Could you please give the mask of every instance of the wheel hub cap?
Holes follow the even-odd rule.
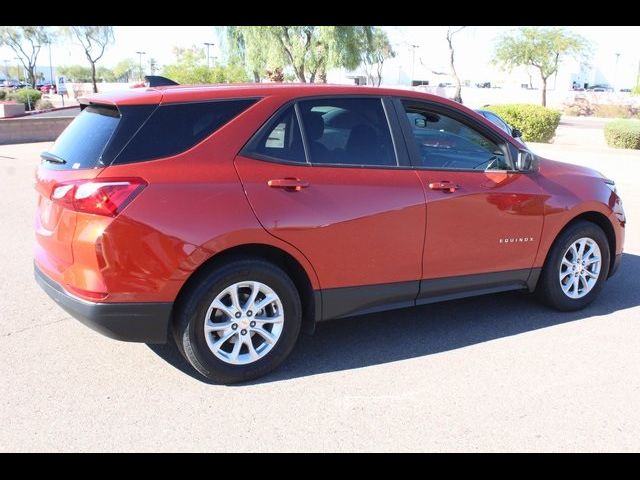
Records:
[[[596,284],[599,278],[601,267],[601,252],[597,243],[593,239],[586,237],[582,237],[571,244],[565,252],[562,258],[559,271],[559,277],[560,285],[564,294],[570,298],[575,299],[581,298],[587,295],[593,288]]]
[[[260,282],[246,281],[233,284],[221,291],[210,305],[204,319],[204,333],[208,347],[215,356],[226,363],[237,365],[249,364],[261,359],[271,351],[283,332],[284,312],[282,303],[278,295],[268,286]]]

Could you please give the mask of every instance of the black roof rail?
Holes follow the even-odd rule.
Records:
[[[165,77],[161,76],[153,76],[149,75],[144,77],[146,86],[150,87],[163,86],[175,85],[179,85],[179,83]]]

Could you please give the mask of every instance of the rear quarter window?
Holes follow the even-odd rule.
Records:
[[[176,155],[189,149],[216,131],[255,103],[258,99],[242,99],[238,100],[227,100],[192,103],[162,104],[155,110],[115,159],[113,163],[118,164],[138,162]]]

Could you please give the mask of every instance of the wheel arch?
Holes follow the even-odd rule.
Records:
[[[558,239],[565,230],[578,221],[583,220],[594,224],[598,226],[602,229],[606,236],[609,244],[610,258],[611,259],[609,267],[608,277],[611,275],[616,254],[616,236],[614,228],[608,217],[602,213],[597,211],[585,211],[571,218],[557,233],[553,241],[545,254],[545,259],[544,263],[545,265],[549,254]]]
[[[305,269],[297,259],[284,250],[275,246],[261,243],[252,243],[233,246],[215,253],[197,267],[183,284],[179,291],[174,304],[173,312],[180,308],[181,303],[192,288],[196,284],[205,276],[222,264],[236,259],[257,258],[265,260],[276,265],[284,270],[291,279],[298,290],[302,306],[302,328],[304,332],[310,334],[314,332],[316,321],[321,318],[321,304],[319,291],[314,290],[310,279]]]

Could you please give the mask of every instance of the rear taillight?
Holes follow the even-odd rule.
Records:
[[[117,216],[125,207],[147,184],[144,180],[137,178],[111,178],[105,179],[84,180],[62,183],[55,186],[52,191],[51,200],[75,211],[113,217]]]

